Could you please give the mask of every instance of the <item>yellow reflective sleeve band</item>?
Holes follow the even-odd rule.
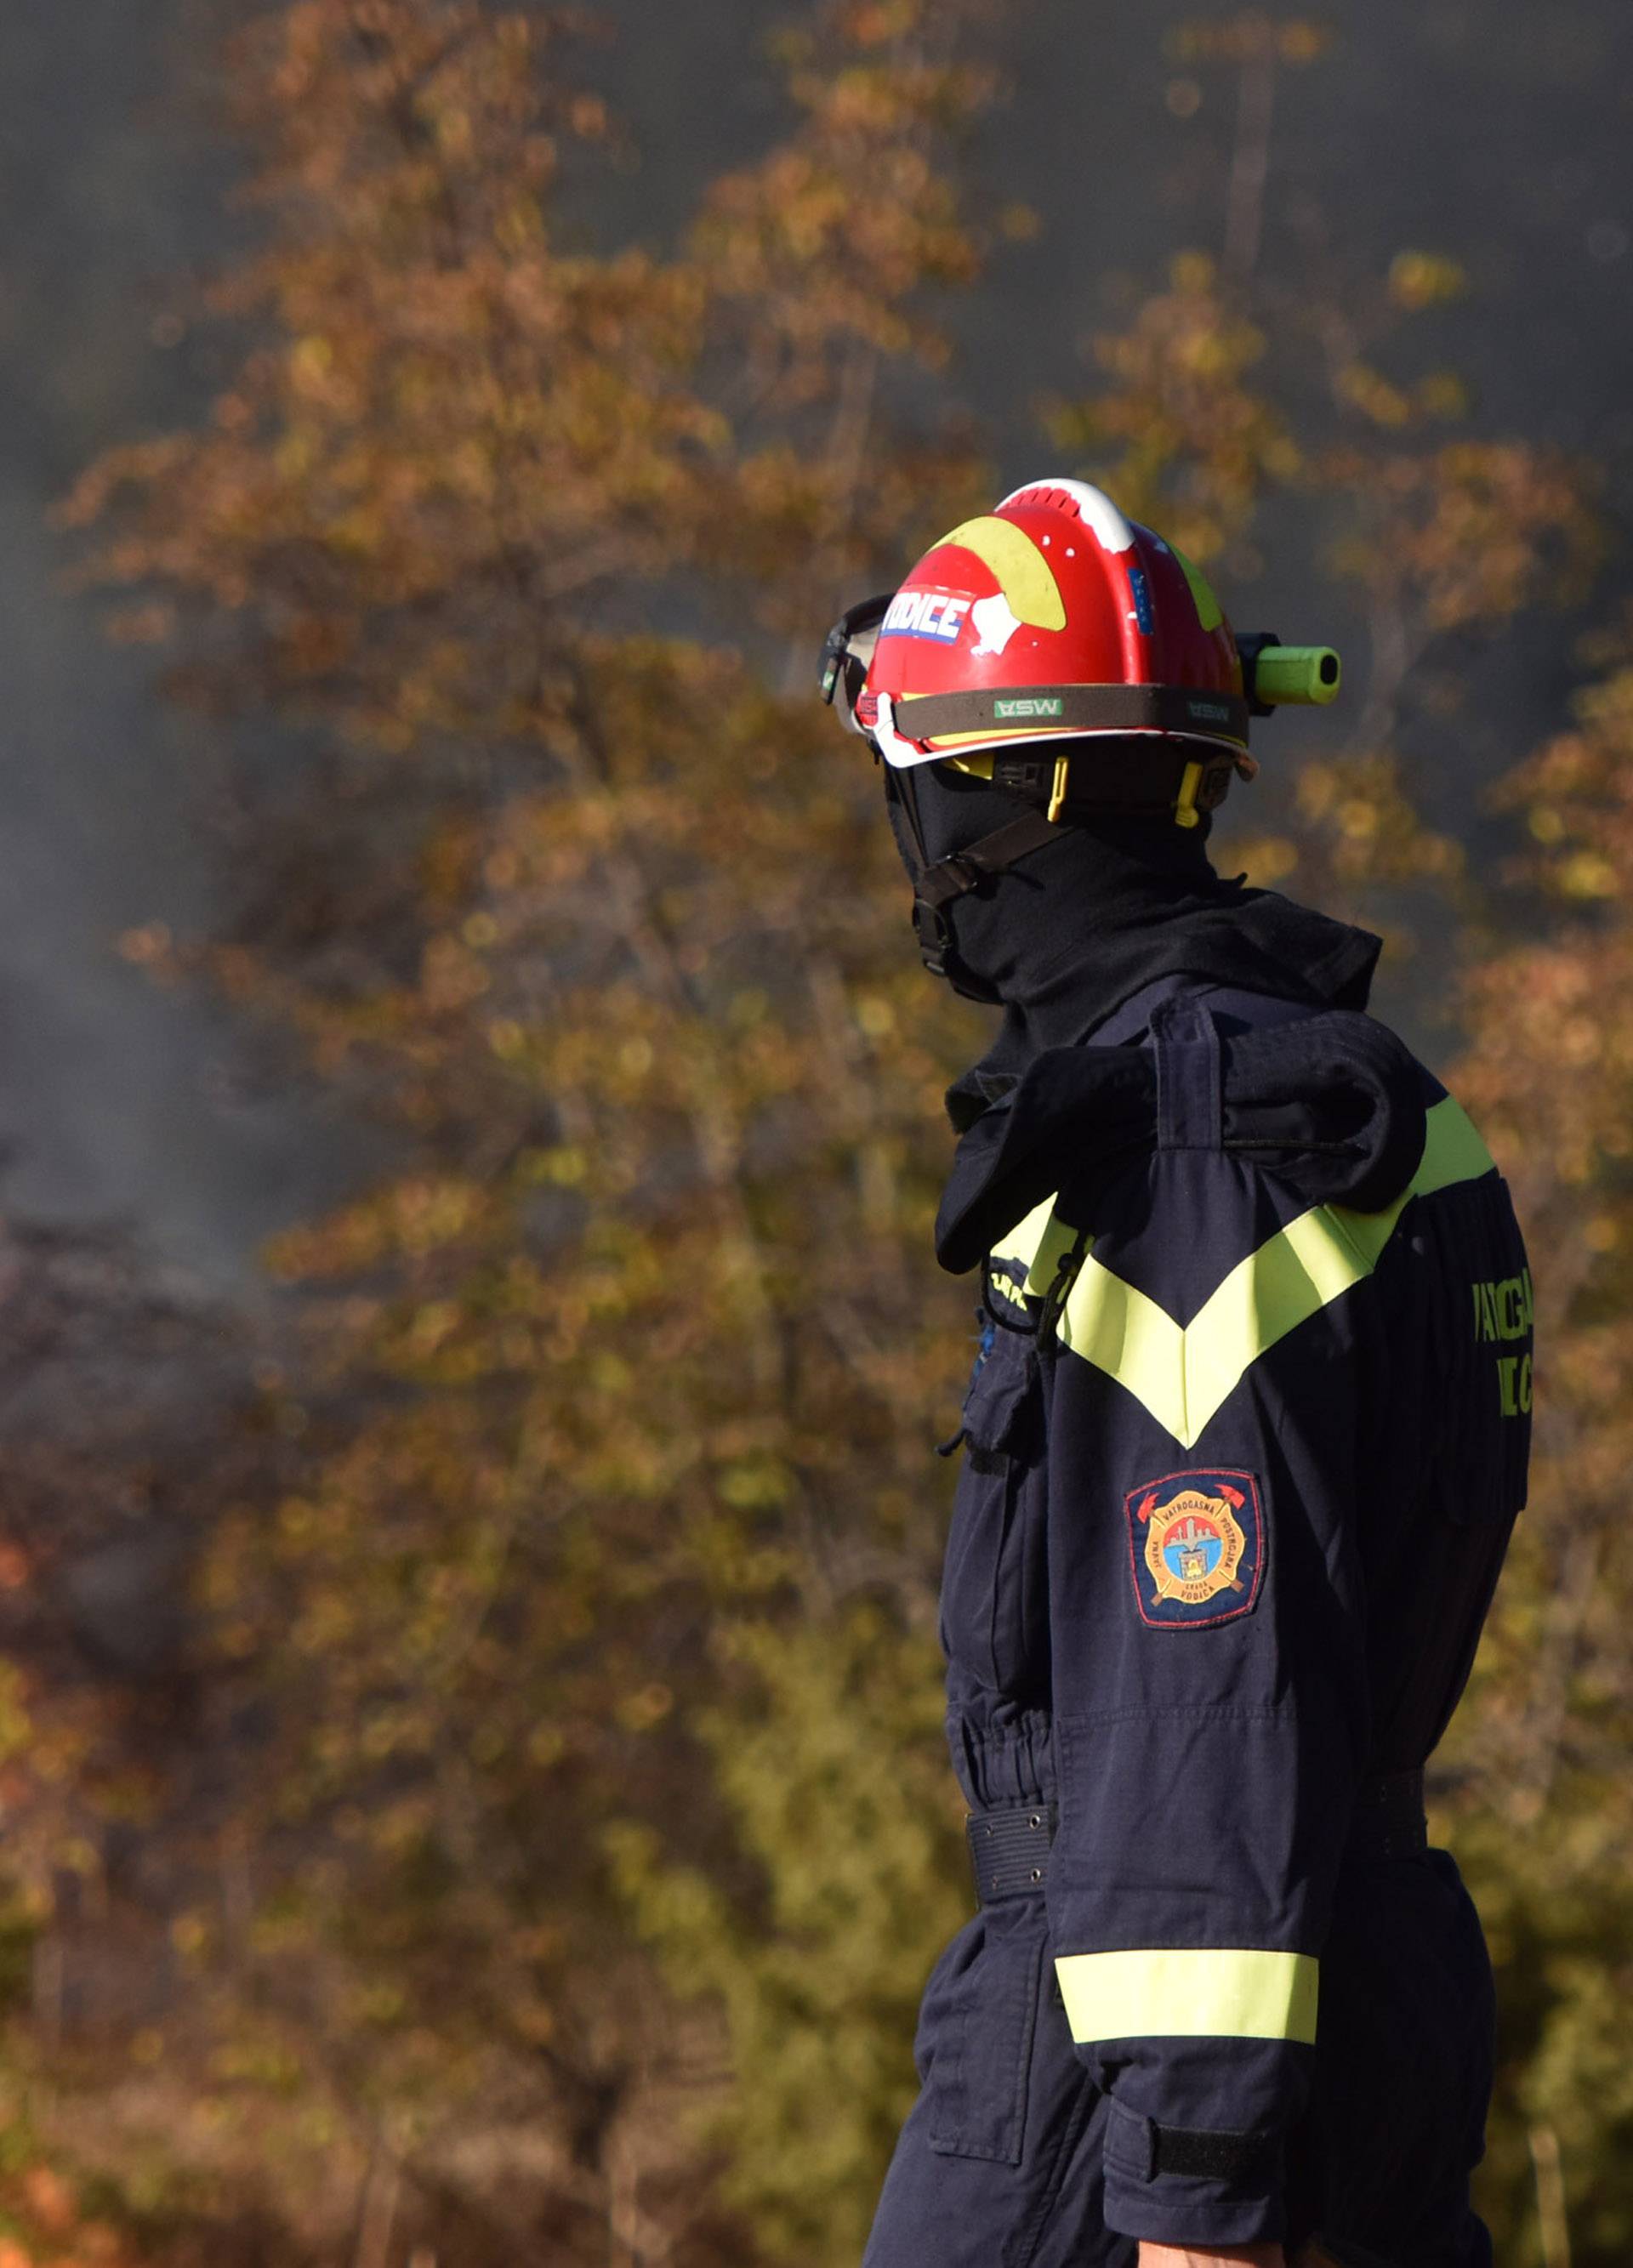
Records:
[[[1232,1268],[1188,1326],[1181,1329],[1160,1306],[1087,1254],[1068,1298],[1058,1325],[1060,1343],[1130,1391],[1183,1448],[1190,1448],[1250,1367],[1284,1336],[1373,1272],[1410,1198],[1480,1177],[1494,1169],[1489,1152],[1459,1105],[1449,1096],[1428,1112],[1423,1156],[1410,1183],[1387,1208],[1370,1214],[1337,1205],[1314,1206]],[[1074,1238],[1072,1230],[1054,1218],[1052,1201],[1035,1209],[999,1249],[1006,1259],[1028,1265],[1026,1291],[1042,1296]]]
[[[1158,1948],[1064,1956],[1055,1962],[1073,2039],[1079,2043],[1164,2036],[1257,2038],[1315,2043],[1319,1963],[1312,1955],[1259,1950]]]

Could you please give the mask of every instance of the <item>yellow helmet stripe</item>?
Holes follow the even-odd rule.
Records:
[[[1208,578],[1179,547],[1170,544],[1170,549],[1184,573],[1195,605],[1200,625],[1204,632],[1210,632],[1220,626],[1223,618],[1220,603]]]
[[[1047,558],[1029,535],[1011,522],[987,514],[964,522],[943,537],[935,548],[951,544],[970,550],[992,571],[1009,607],[1023,624],[1057,631],[1066,627],[1066,613],[1060,590]]]

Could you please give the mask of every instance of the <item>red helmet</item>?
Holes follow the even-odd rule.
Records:
[[[948,906],[1047,843],[1054,828],[1106,816],[1165,817],[1190,828],[1222,801],[1236,772],[1252,777],[1248,720],[1283,703],[1328,703],[1340,689],[1340,658],[1328,647],[1283,647],[1271,632],[1237,638],[1201,571],[1154,532],[1128,521],[1108,497],[1088,483],[1064,478],[1031,482],[944,537],[922,557],[897,592],[853,606],[830,633],[822,655],[821,688],[887,763],[887,788],[916,847],[915,919],[927,966],[951,973]],[[1032,809],[934,865],[924,851],[914,768],[938,760],[981,776]]]
[[[993,764],[972,760],[1014,743],[1152,736],[1156,741],[1193,743],[1197,776],[1169,805],[1181,819],[1193,815],[1204,773],[1216,803],[1237,767],[1246,769],[1249,710],[1238,644],[1210,585],[1199,570],[1155,533],[1129,521],[1101,490],[1073,479],[1029,482],[986,514],[957,526],[919,561],[884,610],[855,717],[890,764],[901,769],[939,758],[989,774]],[[1136,795],[1110,797],[1112,804],[1149,803],[1144,783]]]

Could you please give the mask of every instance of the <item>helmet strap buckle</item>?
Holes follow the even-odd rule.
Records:
[[[1204,777],[1205,767],[1201,761],[1193,760],[1186,763],[1173,811],[1174,822],[1183,829],[1193,828],[1200,824],[1201,814],[1198,799]]]
[[[923,964],[928,972],[939,977],[945,977],[947,956],[953,945],[951,932],[942,907],[931,903],[920,896],[915,896],[913,911],[913,927]]]
[[[1056,758],[1046,816],[1051,824],[1059,823],[1068,796],[1069,771],[1069,756],[1063,755]]]

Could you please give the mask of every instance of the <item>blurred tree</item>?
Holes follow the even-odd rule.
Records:
[[[262,1373],[253,1418],[196,1455],[195,1485],[218,1500],[198,1573],[223,1790],[202,1867],[167,1890],[177,1987],[141,2031],[150,2142],[266,2214],[268,2261],[294,2259],[351,2218],[358,2258],[382,2264],[410,2242],[486,2260],[853,2261],[911,2074],[912,2014],[926,1970],[968,1899],[935,1675],[935,1581],[947,1475],[926,1455],[957,1393],[961,1301],[929,1263],[936,1096],[975,1027],[917,968],[867,764],[846,764],[802,682],[813,630],[985,497],[988,481],[943,387],[935,297],[973,281],[985,247],[960,213],[953,157],[993,83],[968,57],[967,0],[824,0],[781,44],[794,123],[760,164],[720,180],[673,255],[589,250],[560,221],[557,194],[613,135],[602,104],[568,77],[569,26],[466,0],[298,0],[254,25],[234,62],[265,247],[217,296],[247,344],[207,429],[115,453],[85,475],[68,517],[99,532],[90,572],[130,594],[126,631],[181,639],[177,690],[227,715],[272,711],[314,727],[284,775],[245,764],[236,823],[241,908],[223,935],[181,950],[157,926],[126,941],[157,973],[197,972],[389,1130],[396,1164],[352,1204],[282,1241],[272,1263],[308,1322],[299,1355]],[[1458,878],[1459,846],[1421,826],[1400,756],[1405,688],[1592,550],[1576,471],[1521,442],[1446,436],[1464,398],[1447,374],[1393,376],[1398,329],[1459,284],[1444,260],[1407,250],[1371,290],[1293,299],[1260,277],[1251,147],[1223,269],[1194,253],[1101,349],[1094,393],[1053,415],[1056,441],[1195,554],[1247,575],[1263,511],[1286,495],[1322,529],[1323,568],[1364,595],[1376,651],[1349,750],[1317,767],[1250,863],[1361,913]],[[1582,1417],[1553,1433],[1521,1572],[1564,1568],[1559,1616],[1511,1584],[1468,1740],[1470,1790],[1510,1770],[1592,1864],[1570,1899],[1548,1850],[1482,1888],[1523,1980],[1496,2169],[1504,2257],[1532,2259],[1532,2191],[1604,2164],[1621,2109],[1592,1978],[1615,1837],[1589,1736],[1615,1650],[1578,1512],[1588,1419],[1615,1402],[1610,1231],[1591,1278],[1563,1285]],[[1570,1243],[1584,1186],[1614,1222],[1614,1072],[1577,1182],[1542,1145],[1548,1013],[1511,1027],[1485,976],[1470,994],[1474,1099],[1525,1159],[1533,1215]],[[1623,887],[1596,816],[1611,765],[1517,788],[1573,915],[1535,997],[1571,1001],[1615,921],[1579,928],[1581,894]],[[1242,70],[1244,110],[1319,37],[1252,15],[1186,54]],[[1467,1795],[1474,1847],[1510,1813]],[[1571,746],[1608,748],[1597,707]]]
[[[1228,285],[1208,254],[1192,250],[1174,259],[1167,289],[1144,300],[1129,328],[1092,342],[1102,382],[1083,399],[1054,403],[1046,419],[1053,438],[1129,506],[1203,564],[1218,564],[1238,589],[1261,570],[1257,534],[1267,507],[1290,536],[1285,504],[1296,498],[1317,571],[1358,600],[1370,636],[1366,668],[1345,703],[1352,718],[1337,756],[1300,767],[1280,830],[1243,836],[1231,805],[1223,853],[1268,883],[1291,877],[1315,901],[1384,923],[1398,957],[1412,947],[1414,916],[1445,928],[1448,888],[1464,912],[1459,842],[1422,823],[1400,740],[1431,662],[1440,711],[1456,711],[1474,654],[1524,606],[1544,598],[1560,606],[1584,596],[1600,549],[1589,468],[1517,438],[1445,438],[1467,405],[1456,374],[1437,370],[1413,384],[1391,380],[1382,366],[1410,357],[1400,334],[1413,315],[1461,287],[1452,264],[1419,251],[1399,254],[1383,280],[1346,284],[1339,298],[1265,285],[1252,301]]]
[[[1534,2191],[1548,2268],[1564,2257],[1613,2261],[1633,2243],[1633,2095],[1619,2041],[1619,2016],[1632,1980],[1626,1920],[1633,1833],[1626,1758],[1633,1729],[1633,1681],[1626,1638],[1633,1605],[1624,1537],[1633,1302],[1629,1125],[1633,1123],[1633,644],[1626,635],[1598,642],[1601,674],[1578,698],[1576,721],[1506,783],[1503,800],[1523,816],[1533,849],[1518,879],[1533,891],[1529,922],[1496,931],[1469,981],[1466,1014],[1472,1043],[1461,1082],[1509,1163],[1538,1258],[1540,1402],[1533,1484],[1475,1690],[1452,1750],[1459,1841],[1468,1839],[1503,1986],[1505,2077],[1490,2180],[1517,2228]]]
[[[277,1461],[233,1422],[248,1393],[252,1345],[183,1277],[157,1270],[121,1238],[0,1224],[0,1806],[5,1822],[0,1892],[0,2264],[94,2263],[121,2268],[140,2256],[104,2211],[129,2223],[133,2198],[107,2184],[109,2096],[148,2077],[138,2043],[166,1994],[172,1916],[195,1895],[216,1823],[222,1726],[200,1710],[179,1594],[187,1563],[227,1493]],[[96,2066],[94,2125],[57,2113],[87,2062]]]
[[[1225,19],[1193,18],[1183,23],[1169,36],[1168,48],[1175,61],[1192,67],[1221,63],[1235,69],[1238,83],[1236,128],[1226,193],[1223,248],[1223,271],[1233,286],[1245,285],[1253,276],[1260,254],[1278,75],[1282,70],[1309,67],[1331,48],[1335,35],[1331,26],[1305,17],[1276,18],[1253,7]]]
[[[271,1414],[312,1457],[299,1491],[223,1522],[202,1580],[221,1653],[270,1721],[233,1823],[256,1896],[238,1942],[204,1914],[188,1948],[259,2127],[285,2151],[332,2150],[334,2115],[422,2201],[487,2137],[512,2243],[577,2246],[696,2243],[703,2199],[666,2109],[729,2069],[758,2154],[732,2191],[771,2239],[803,2225],[836,2261],[855,2242],[886,2129],[905,2102],[917,1985],[960,1905],[955,1802],[931,1719],[938,1435],[955,1386],[957,1308],[927,1256],[933,1178],[915,1164],[958,1028],[902,951],[900,892],[865,766],[845,770],[804,691],[810,636],[850,576],[876,576],[979,496],[978,468],[957,438],[911,449],[886,434],[891,371],[940,360],[920,295],[972,275],[977,256],[935,155],[986,85],[953,54],[961,11],[949,1],[824,8],[785,51],[801,122],[759,168],[720,184],[681,258],[566,250],[550,216],[559,169],[607,129],[600,105],[561,82],[554,24],[428,0],[310,0],[258,26],[239,62],[270,247],[222,296],[255,339],[209,431],[117,453],[86,478],[72,516],[114,519],[97,570],[188,624],[193,696],[321,718],[340,738],[282,813],[252,803],[254,892],[235,932],[194,957],[248,1011],[289,1020],[318,1066],[400,1130],[404,1169],[276,1256],[282,1275],[318,1287],[311,1369]],[[609,1896],[601,1830],[623,1815],[710,1874],[717,1903],[710,2009],[667,2017]],[[857,1900],[850,1820],[872,1773],[914,1786],[922,1827],[876,1850],[873,1893]],[[665,1942],[679,1942],[651,1841],[622,1837],[621,1874]],[[765,2021],[790,1962],[789,1921],[807,1933],[800,2055]],[[802,630],[800,706],[771,689],[769,630]],[[809,2021],[841,1972],[869,2033]],[[820,2103],[832,2198],[811,2196],[809,2141]],[[799,1842],[774,1837],[792,1774],[807,1796]],[[736,633],[740,646],[673,635],[678,611]],[[337,2109],[320,2132],[297,2071]]]

